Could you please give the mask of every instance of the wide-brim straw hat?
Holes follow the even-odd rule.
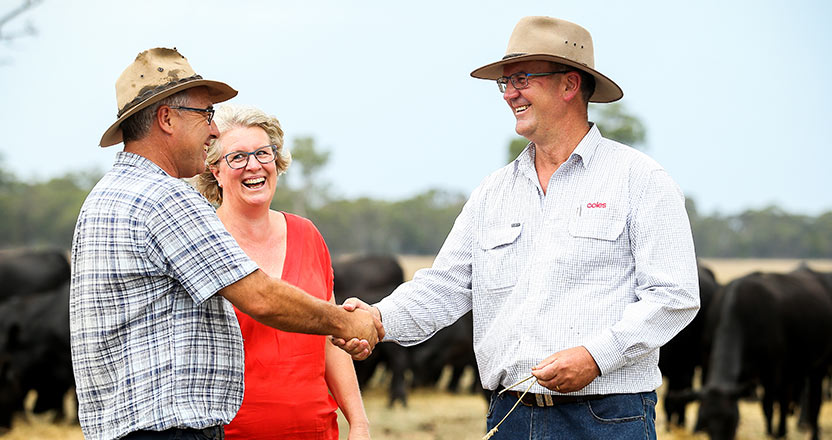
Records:
[[[223,82],[207,80],[196,74],[186,59],[176,49],[154,48],[140,53],[132,64],[127,67],[116,82],[117,114],[117,121],[106,130],[100,141],[100,147],[107,147],[122,142],[122,131],[120,125],[128,118],[143,109],[173,94],[190,88],[202,86],[207,87],[213,103],[223,102],[237,95],[237,91]]]
[[[508,64],[526,61],[550,61],[573,67],[588,73],[595,78],[596,86],[590,102],[607,103],[623,98],[623,92],[619,86],[606,76],[595,70],[593,41],[589,32],[579,25],[560,19],[542,16],[523,17],[515,27],[510,37],[505,56],[499,61],[488,64],[471,72],[471,77],[495,80],[503,75],[503,67]]]

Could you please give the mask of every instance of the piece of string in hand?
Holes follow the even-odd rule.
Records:
[[[531,375],[517,382],[502,390],[498,393],[498,396],[503,394],[505,392],[510,390],[510,389],[527,381],[534,378],[534,377],[535,376]]]

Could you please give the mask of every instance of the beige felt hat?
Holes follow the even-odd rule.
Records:
[[[615,101],[622,98],[623,92],[619,86],[606,76],[595,70],[593,42],[590,33],[579,25],[556,18],[540,16],[523,17],[515,27],[511,35],[505,55],[501,60],[476,69],[470,75],[475,78],[495,80],[503,75],[503,65],[525,61],[551,61],[579,69],[592,75],[596,81],[596,89],[589,101],[602,103]]]
[[[127,67],[116,82],[116,94],[118,110],[117,121],[110,126],[101,138],[100,147],[107,147],[122,142],[122,132],[120,124],[139,111],[177,92],[202,85],[208,88],[214,103],[222,102],[236,96],[238,92],[223,82],[205,80],[192,69],[186,58],[175,49],[161,48],[153,48],[140,53],[132,64]]]

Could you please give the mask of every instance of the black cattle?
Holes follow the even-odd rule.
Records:
[[[390,294],[393,290],[404,282],[403,270],[394,256],[384,255],[367,255],[333,261],[334,281],[334,290],[337,301],[342,302],[351,297],[356,297],[369,304],[374,304]],[[410,364],[407,349],[395,343],[383,343],[376,346],[372,354],[366,360],[354,362],[358,382],[362,387],[366,384],[380,365],[386,365],[392,374],[389,403],[391,407],[397,400],[406,406],[407,397],[405,379],[405,373]]]
[[[469,312],[453,324],[439,331],[425,342],[411,347],[404,347],[394,343],[379,344],[369,358],[355,363],[356,372],[359,382],[363,387],[380,365],[384,365],[390,370],[391,378],[389,406],[399,400],[405,407],[407,402],[407,387],[405,375],[408,370],[412,373],[414,387],[435,386],[444,368],[449,365],[453,371],[447,389],[457,391],[460,376],[468,366],[473,367],[476,378],[471,386],[471,391],[484,392],[479,381],[473,347],[473,314]],[[376,303],[388,295],[403,282],[403,271],[394,256],[371,255],[333,262],[335,277],[335,292],[337,300],[342,301],[350,297],[357,297],[370,304]]]
[[[763,390],[762,404],[768,433],[780,437],[786,434],[786,417],[800,390],[808,383],[808,417],[814,439],[818,438],[817,420],[821,402],[821,382],[832,357],[832,294],[818,274],[808,270],[801,270],[787,274],[754,273],[733,281],[718,292],[708,317],[708,326],[713,338],[709,369],[700,407],[700,423],[712,439],[729,439],[734,437],[739,419],[737,399],[760,386]],[[779,411],[778,428],[774,429],[772,423],[775,401]]]
[[[67,417],[64,411],[64,395],[75,386],[71,360],[69,326],[69,280],[56,289],[36,295],[16,296],[0,304],[0,370],[2,374],[0,388],[0,426],[7,426],[13,413],[23,409],[23,403],[26,393],[33,389],[38,393],[33,412],[38,413],[56,409],[59,420]]]
[[[20,388],[21,382],[18,373],[13,366],[10,357],[7,353],[0,351],[0,435],[11,426],[13,413],[19,410],[21,406],[20,402],[23,396],[23,394]],[[3,340],[0,344],[7,345]]]
[[[699,283],[700,309],[695,318],[671,340],[660,349],[659,367],[666,380],[666,392],[664,396],[664,409],[667,419],[667,429],[674,425],[685,427],[685,411],[687,404],[696,399],[696,393],[693,389],[693,379],[697,366],[703,370],[703,377],[707,361],[707,346],[704,338],[706,315],[718,287],[714,274],[709,268],[699,264],[698,269]]]
[[[19,249],[17,250],[0,250],[0,301],[16,296],[50,291],[55,289],[70,278],[70,268],[65,251],[54,249],[41,250]]]
[[[482,388],[479,378],[477,362],[473,348],[473,312],[468,312],[453,324],[439,331],[427,341],[410,348],[410,356],[414,387],[424,387],[435,386],[438,382],[443,371],[446,366],[451,366],[451,376],[447,386],[449,391],[459,391],[459,382],[464,371],[469,367],[473,368],[475,378],[468,391],[486,394],[486,390]]]
[[[810,429],[809,412],[809,398],[808,381],[801,391],[800,398],[800,412],[797,426],[801,430],[806,430]],[[818,276],[829,292],[832,292],[832,272],[814,272],[810,267],[806,262],[802,262],[797,269],[799,271],[808,271],[813,272]],[[824,401],[832,399],[832,361],[831,361],[824,378],[821,399]]]

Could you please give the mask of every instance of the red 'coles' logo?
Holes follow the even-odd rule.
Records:
[[[596,202],[592,203],[588,203],[587,206],[586,204],[587,208],[606,208],[606,203]]]

